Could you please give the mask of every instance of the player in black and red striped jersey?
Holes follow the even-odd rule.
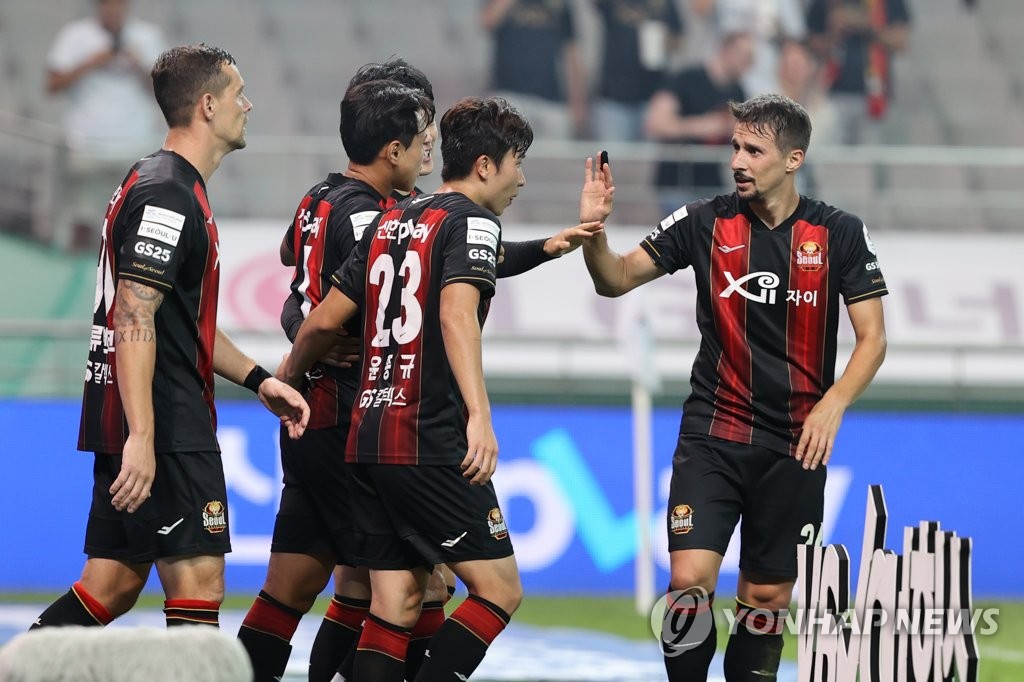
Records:
[[[359,377],[359,367],[340,367],[322,362],[313,367],[307,397],[313,411],[304,437],[291,443],[282,433],[281,448],[284,488],[275,525],[267,577],[238,634],[250,656],[257,681],[278,679],[284,673],[291,649],[289,643],[302,615],[309,610],[337,564],[351,564],[350,546],[351,523],[343,449]],[[410,191],[419,173],[424,146],[433,142],[433,102],[421,92],[392,81],[372,81],[349,87],[342,101],[340,131],[349,162],[344,173],[332,173],[302,198],[290,233],[297,258],[290,296],[306,313],[320,304],[331,286],[330,276],[339,269],[395,188]],[[357,320],[349,332],[358,338]]]
[[[329,682],[338,670],[344,678],[351,675],[352,657],[345,652],[353,652],[370,603],[369,575],[366,568],[348,566],[342,560],[334,573],[335,593],[323,619],[310,654],[309,678],[311,682]],[[499,278],[520,274],[573,250],[590,233],[576,228],[566,228],[550,238],[518,242],[505,240],[499,252],[497,274]],[[445,603],[454,589],[454,575],[443,565],[433,575],[427,591],[420,618],[415,625],[406,660],[407,679],[414,679],[431,635],[443,624]],[[433,100],[432,86],[424,73],[400,58],[394,57],[384,62],[367,64],[361,67],[350,81],[348,87],[375,80],[392,79],[422,92]],[[282,312],[282,325],[291,341],[309,310],[303,311],[303,297],[292,295],[286,300]],[[353,342],[358,353],[359,337],[343,336],[328,354],[329,361],[348,365],[357,359],[351,355]],[[432,123],[430,139],[425,142],[420,175],[427,176],[432,172],[434,142],[437,136],[436,125]],[[295,220],[280,247],[282,263],[295,266]],[[383,209],[407,197],[423,194],[419,187],[410,192],[396,188],[382,204]],[[306,584],[310,593],[315,583],[311,567],[308,572],[294,571],[287,573],[296,584]],[[339,416],[343,411],[346,422],[352,405],[352,395],[347,391],[338,393],[348,399],[346,406],[337,408]],[[282,444],[282,452],[302,447],[304,441]],[[260,651],[266,656],[267,648],[261,646]],[[314,423],[317,408],[314,400]],[[330,274],[325,266],[321,271]]]
[[[60,625],[103,625],[132,608],[155,563],[166,597],[167,624],[202,623],[216,625],[223,592],[224,554],[230,550],[226,488],[216,433],[214,373],[257,392],[262,402],[279,415],[291,437],[300,436],[308,418],[308,407],[298,392],[276,380],[237,349],[216,325],[219,273],[218,230],[206,194],[206,183],[227,153],[245,146],[245,124],[252,105],[243,93],[244,82],[230,54],[209,46],[182,46],[163,53],[152,70],[155,95],[170,128],[161,150],[136,162],[108,204],[99,259],[95,309],[83,404],[79,449],[95,453],[93,494],[84,548],[88,556],[80,581],[42,613],[33,627]]]
[[[331,343],[332,330],[364,308],[362,377],[345,456],[352,467],[356,562],[370,568],[373,598],[356,653],[355,679],[402,680],[410,629],[418,617],[424,589],[433,566],[446,562],[467,586],[470,595],[431,639],[430,654],[416,680],[468,678],[521,601],[521,587],[509,537],[490,479],[496,465],[497,448],[481,366],[480,332],[495,285],[501,230],[498,218],[524,183],[521,161],[533,137],[527,121],[504,100],[468,98],[454,105],[442,119],[443,184],[436,193],[409,198],[383,214],[367,230],[354,255],[334,279],[335,288],[305,322],[279,375],[297,383],[306,367]],[[583,231],[600,231],[599,222],[576,226]]]
[[[711,607],[721,563],[737,521],[742,517],[737,619],[725,656],[726,680],[774,679],[782,649],[782,626],[797,573],[796,545],[820,543],[827,462],[845,409],[866,389],[883,361],[886,345],[881,297],[888,292],[866,226],[853,215],[797,193],[795,179],[810,141],[811,121],[801,106],[780,95],[765,95],[731,106],[736,122],[732,138],[735,193],[686,204],[664,219],[639,246],[623,256],[611,252],[603,235],[583,246],[586,262],[599,294],[616,297],[668,273],[692,266],[697,286],[697,322],[703,338],[691,373],[692,391],[685,404],[674,461],[667,519],[671,567],[670,597],[662,637],[669,680],[705,680],[716,642]],[[841,298],[857,340],[841,378],[834,377]],[[610,204],[583,216],[604,220]],[[593,178],[610,185],[610,171]]]

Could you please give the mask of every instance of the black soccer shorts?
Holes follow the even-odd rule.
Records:
[[[350,484],[354,525],[354,550],[356,564],[377,569],[406,569],[455,562],[504,558],[514,554],[508,528],[499,506],[493,484],[471,485],[458,465],[420,465],[352,464]]]
[[[349,488],[349,466],[345,462],[344,454],[349,425],[318,429],[307,429],[299,440],[292,440],[282,426],[280,441],[284,486],[274,528],[271,551],[312,555],[333,554],[339,564],[351,564],[351,542],[352,524]]]
[[[95,453],[92,501],[87,527],[84,552],[90,557],[106,558],[131,563],[146,563],[156,559],[195,555],[220,555],[231,552],[226,487],[221,457],[218,452],[193,452],[189,453],[162,453],[156,455],[156,472],[150,498],[133,513],[114,509],[109,489],[117,477],[121,467],[121,455]]]
[[[826,469],[806,470],[792,457],[760,446],[732,442],[701,435],[684,434],[680,436],[674,458],[667,516],[668,550],[705,549],[724,555],[737,522],[741,519],[740,569],[768,576],[788,577],[797,575],[797,545],[820,541]]]

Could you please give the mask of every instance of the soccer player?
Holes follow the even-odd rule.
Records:
[[[797,193],[794,182],[810,141],[811,121],[802,107],[786,97],[770,94],[730,105],[736,121],[732,137],[735,192],[686,204],[664,219],[642,243],[624,256],[611,251],[603,234],[584,244],[584,258],[599,295],[618,296],[666,274],[692,265],[697,284],[697,321],[703,338],[692,369],[692,391],[685,404],[674,462],[667,517],[671,568],[670,598],[662,635],[668,678],[673,681],[705,680],[716,643],[711,607],[722,559],[737,521],[742,517],[740,571],[737,588],[737,624],[724,655],[728,681],[775,679],[782,647],[781,627],[797,573],[796,545],[820,543],[826,468],[845,409],[865,390],[883,361],[886,345],[881,297],[888,293],[866,225],[853,215]],[[857,340],[850,361],[838,381],[834,375],[840,296],[844,301]],[[583,219],[605,219],[612,205],[595,203]],[[710,635],[690,641],[676,628],[700,633],[701,618]],[[754,608],[773,613],[767,623],[757,621]],[[600,180],[610,186],[611,176],[602,169]]]
[[[300,437],[310,416],[307,404],[295,390],[277,380],[242,353],[216,325],[219,266],[218,230],[206,194],[206,183],[227,153],[245,146],[245,126],[251,107],[233,57],[222,49],[203,45],[174,47],[161,55],[152,70],[154,92],[169,129],[162,149],[134,164],[108,205],[99,257],[95,307],[78,448],[95,453],[93,494],[85,541],[86,563],[79,581],[41,614],[33,627],[64,625],[105,625],[133,607],[155,563],[164,590],[167,625],[202,623],[216,626],[223,593],[224,554],[229,551],[229,513],[224,475],[216,435],[214,372],[257,393],[262,403],[280,417],[291,438]]]
[[[283,675],[291,649],[289,643],[301,619],[323,589],[336,565],[352,563],[349,550],[351,525],[344,446],[348,433],[350,415],[359,381],[358,367],[341,367],[319,362],[311,374],[311,385],[307,395],[312,411],[309,427],[297,442],[281,436],[281,453],[285,484],[277,517],[266,581],[238,633],[253,662],[256,681],[279,679]],[[331,288],[330,276],[344,263],[368,224],[378,215],[395,189],[411,190],[420,171],[424,147],[433,143],[434,104],[426,95],[392,80],[363,82],[348,89],[341,103],[340,134],[349,162],[345,173],[332,173],[309,190],[299,204],[290,233],[293,253],[304,254],[296,265],[290,297],[302,310],[314,310]],[[358,337],[358,328],[349,328],[352,337]],[[328,671],[332,677],[337,663]]]
[[[370,605],[369,571],[364,567],[353,567],[341,562],[334,571],[335,593],[320,626],[311,651],[309,673],[310,682],[329,682],[338,670],[345,679],[351,676],[352,654]],[[591,232],[571,226],[549,238],[518,242],[503,242],[499,252],[497,274],[499,278],[517,275],[574,250]],[[414,627],[406,659],[406,679],[413,679],[423,658],[430,638],[444,622],[444,604],[454,591],[454,575],[445,567],[440,567],[431,577],[419,619]],[[433,101],[432,86],[424,73],[401,58],[394,57],[386,61],[361,66],[349,83],[348,88],[371,81],[393,80],[420,91]],[[361,343],[358,335],[338,337],[324,362],[350,366],[357,358]],[[302,296],[292,295],[286,301],[282,311],[282,325],[292,342],[305,316]],[[429,175],[433,169],[433,152],[437,135],[436,123],[432,121],[424,147],[420,176]],[[312,564],[308,573],[293,565],[288,574],[278,574],[282,581],[286,575],[295,583],[306,584],[309,591],[317,584]],[[282,263],[295,266],[294,222],[283,240],[280,250]],[[339,393],[348,399],[347,405],[330,404],[331,413],[345,420],[346,430],[340,434],[340,441],[344,444],[348,418],[352,403],[352,391]],[[322,292],[331,288],[326,278],[337,268],[322,266],[323,250],[313,249],[307,259],[313,258],[325,281]],[[410,195],[420,195],[422,190],[396,187],[391,195],[392,202],[382,201],[381,209]],[[294,443],[282,442],[282,451],[301,449],[308,438]],[[344,462],[336,459],[330,466],[344,467]],[[318,423],[315,401],[313,422]],[[283,666],[287,658],[273,667]],[[351,245],[345,245],[346,257]]]
[[[411,627],[416,621],[432,566],[446,562],[467,586],[470,596],[432,638],[429,657],[416,680],[468,678],[520,603],[522,590],[511,544],[490,478],[496,466],[497,447],[482,373],[480,331],[494,287],[501,232],[498,218],[525,183],[520,164],[533,138],[529,124],[506,100],[469,98],[457,102],[442,118],[443,185],[434,193],[405,200],[369,225],[353,257],[333,279],[335,287],[302,326],[292,351],[278,373],[289,382],[299,382],[305,370],[330,344],[334,329],[364,307],[361,383],[345,456],[351,464],[356,562],[370,567],[373,601],[358,644],[354,679],[401,680]],[[598,223],[580,225],[596,231]]]

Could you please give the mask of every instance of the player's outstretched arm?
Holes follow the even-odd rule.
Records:
[[[497,466],[498,445],[491,421],[491,411],[484,381],[482,365],[481,330],[477,315],[481,292],[472,284],[455,282],[446,286],[441,290],[440,305],[440,321],[446,354],[468,412],[467,434],[468,448],[462,464],[465,477],[470,478],[471,483],[481,485],[487,483]]]
[[[296,387],[301,386],[304,375],[316,361],[324,357],[335,342],[341,326],[358,312],[358,306],[337,288],[333,286],[322,302],[312,310],[300,328],[290,353],[278,369],[276,375],[282,381]]]
[[[309,418],[309,407],[300,393],[293,388],[281,382],[241,351],[221,329],[217,328],[213,359],[214,371],[221,376],[256,393],[262,404],[273,413],[278,416],[287,429],[291,438],[296,439],[302,435]]]
[[[573,227],[565,228],[546,240],[543,247],[545,254],[552,258],[556,258],[571,252],[578,248],[595,235],[604,230],[604,223],[599,221],[583,222]]]
[[[646,253],[638,247],[624,256],[611,251],[607,239],[606,233],[603,229],[595,233],[583,243],[584,258],[598,295],[617,297],[665,273],[657,267]],[[592,157],[588,157],[585,164],[584,182],[580,198],[580,221],[606,221],[613,209],[614,183],[610,165],[605,154],[601,153],[597,165]]]
[[[156,361],[156,337],[155,314],[165,296],[160,290],[128,279],[121,279],[117,286],[113,317],[117,382],[129,433],[123,449],[121,470],[109,490],[115,510],[133,513],[149,498],[155,474],[156,463],[154,447],[155,425],[152,395],[152,387]]]
[[[847,407],[855,401],[870,384],[884,360],[887,344],[881,298],[873,298],[850,304],[847,311],[855,333],[855,346],[846,368],[841,376],[812,409],[805,420],[794,456],[803,463],[804,469],[815,469],[819,464],[826,465],[830,458],[836,435]]]

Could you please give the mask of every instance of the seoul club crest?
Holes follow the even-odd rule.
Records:
[[[202,514],[203,520],[203,528],[208,532],[212,534],[216,534],[224,532],[227,528],[226,513],[226,507],[221,501],[210,501],[204,506]]]
[[[687,534],[694,529],[693,508],[684,504],[675,506],[670,514],[669,521],[669,529],[672,534]]]
[[[820,270],[824,267],[824,252],[820,244],[814,241],[804,241],[798,247],[795,253],[797,267],[801,270],[810,272],[814,272]]]
[[[490,535],[496,540],[505,539],[508,535],[508,530],[507,525],[499,508],[495,507],[488,512],[487,521],[489,528]]]

